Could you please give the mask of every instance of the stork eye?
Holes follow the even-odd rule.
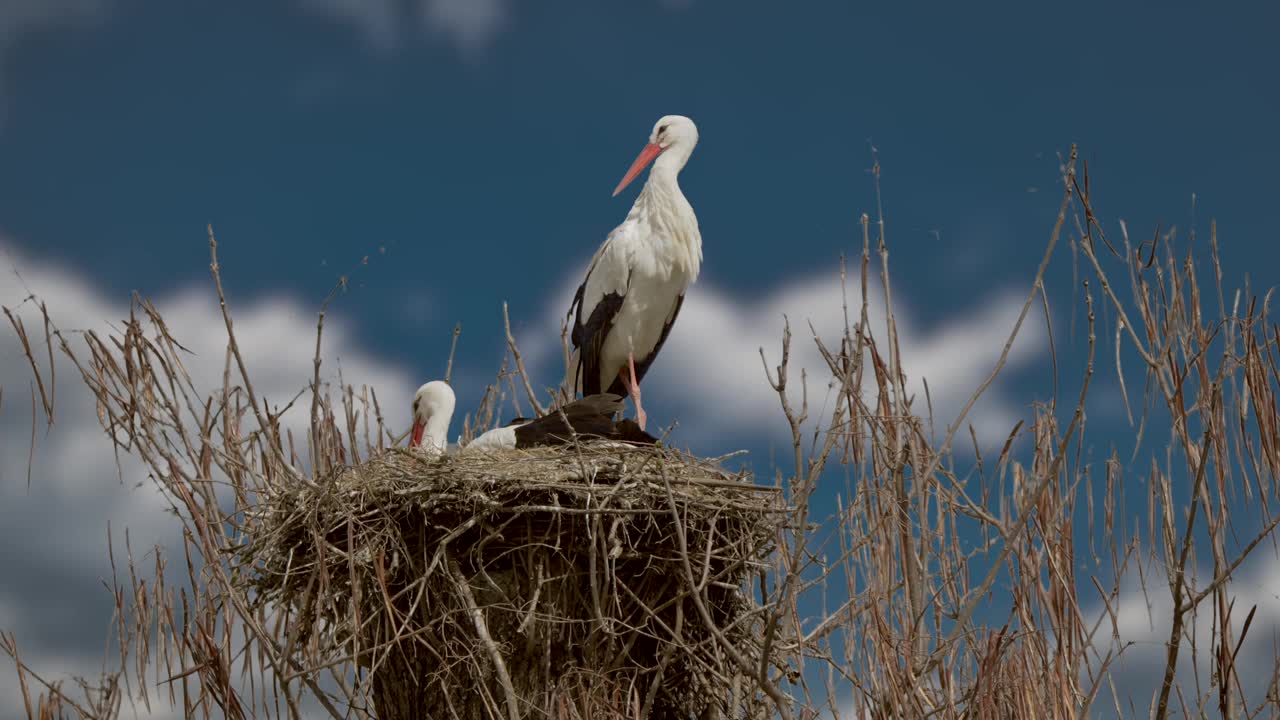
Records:
[[[666,132],[668,125],[664,125],[659,128],[658,133],[660,135],[664,134]]]

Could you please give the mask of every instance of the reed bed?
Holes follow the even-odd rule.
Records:
[[[0,636],[0,647],[14,659],[30,717],[116,718],[131,703],[175,708],[186,717],[378,717],[629,718],[889,718],[1280,717],[1279,652],[1245,662],[1242,650],[1258,631],[1234,578],[1251,556],[1274,551],[1280,451],[1280,331],[1270,317],[1269,295],[1224,287],[1215,232],[1181,250],[1171,229],[1131,244],[1126,227],[1109,238],[1095,212],[1088,174],[1073,152],[1062,160],[1062,204],[1001,356],[955,417],[934,420],[928,395],[911,391],[897,333],[885,223],[863,216],[860,255],[847,272],[844,331],[810,338],[827,372],[807,375],[792,367],[792,329],[760,356],[792,443],[767,483],[666,447],[644,449],[584,443],[517,456],[425,458],[397,449],[400,429],[387,428],[373,388],[335,387],[321,381],[323,309],[317,327],[315,375],[298,400],[309,414],[304,437],[295,437],[256,392],[239,350],[210,231],[211,269],[228,336],[223,384],[200,392],[183,369],[181,344],[145,299],[115,333],[65,333],[49,322],[38,298],[8,313],[37,381],[33,392],[47,413],[54,383],[45,357],[61,351],[98,399],[103,429],[118,449],[142,459],[184,529],[185,555],[179,568],[126,561],[115,579],[118,653],[101,680],[73,688],[24,663],[13,635]],[[1067,253],[1082,277],[1073,296],[1074,362],[1057,367],[1062,329],[1046,328],[1055,345],[1053,383],[994,451],[980,444],[968,423],[973,406],[1003,372],[1013,343],[1037,306],[1051,317],[1045,269]],[[1110,437],[1090,435],[1086,407],[1103,371],[1131,421],[1132,457],[1123,457]],[[491,424],[497,404],[518,399],[542,409],[507,325],[510,365],[466,425],[468,434]],[[1153,690],[1138,697],[1116,669],[1137,649],[1127,633],[1134,609],[1160,635]],[[844,482],[835,507],[817,506],[819,491]]]

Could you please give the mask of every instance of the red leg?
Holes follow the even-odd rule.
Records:
[[[641,430],[645,429],[647,416],[642,407],[640,389],[636,376],[633,353],[629,353],[629,359],[628,368],[623,368],[619,373],[619,378],[622,382],[634,404],[636,409],[636,421]]]

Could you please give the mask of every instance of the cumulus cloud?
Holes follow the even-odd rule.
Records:
[[[506,0],[423,0],[421,7],[421,17],[428,30],[448,35],[459,48],[465,51],[474,51],[483,47],[505,25],[510,9]]]
[[[351,25],[376,51],[390,51],[407,39],[406,30],[419,31],[442,38],[464,55],[470,56],[484,50],[509,26],[514,12],[514,0],[298,0],[304,10],[321,14]],[[680,9],[690,4],[691,0],[660,0],[660,4],[669,9]]]
[[[793,326],[792,375],[795,384],[802,368],[810,380],[810,401],[823,398],[829,373],[809,332],[810,323],[829,348],[835,347],[844,326],[843,295],[839,279],[832,273],[826,273],[772,292],[759,300],[745,302],[715,288],[702,288],[690,297],[679,334],[672,332],[670,354],[654,371],[655,381],[678,389],[690,411],[700,407],[723,409],[723,421],[745,429],[766,422],[782,427],[778,399],[765,380],[759,349],[763,347],[771,370],[780,361],[784,315]],[[909,380],[908,392],[916,392],[919,411],[924,411],[924,383],[927,379],[933,403],[944,426],[994,364],[1021,305],[1020,297],[998,292],[970,313],[946,319],[930,333],[915,328],[908,305],[901,300],[895,302],[903,365]],[[971,420],[981,432],[1006,432],[1017,413],[997,398],[984,404]],[[1041,349],[1042,325],[1032,324],[1016,346],[1015,366],[1035,357]],[[869,320],[874,334],[883,339],[885,322],[882,303],[873,303]]]
[[[98,16],[106,9],[105,0],[6,0],[0,7],[0,47],[4,47],[21,37],[24,32],[51,25],[82,21]]]
[[[1123,708],[1131,702],[1140,712],[1152,703],[1162,681],[1167,655],[1166,645],[1173,620],[1172,601],[1166,578],[1158,571],[1147,574],[1145,595],[1136,573],[1128,574],[1122,582],[1120,595],[1115,607],[1118,643],[1131,644],[1111,667],[1111,674]],[[1275,665],[1275,646],[1280,640],[1280,557],[1272,546],[1264,544],[1234,574],[1229,584],[1228,597],[1235,602],[1231,617],[1234,642],[1240,642],[1240,634],[1251,608],[1258,608],[1236,658],[1245,699],[1256,705],[1262,700],[1272,679]],[[1207,689],[1213,666],[1215,612],[1211,598],[1200,605],[1194,617],[1187,617],[1175,683],[1189,703]],[[1086,617],[1106,617],[1104,607],[1097,603],[1086,611]],[[1105,688],[1099,696],[1097,708],[1109,707],[1112,701]],[[1193,582],[1195,587],[1203,588],[1212,573],[1203,572]],[[1105,621],[1101,634],[1107,634],[1110,628],[1109,621]],[[1197,653],[1192,656],[1192,636]]]
[[[16,632],[27,663],[56,677],[74,674],[94,676],[101,667],[112,602],[103,585],[111,576],[105,548],[109,528],[119,544],[127,527],[136,556],[155,544],[177,548],[178,521],[166,512],[165,501],[147,479],[141,465],[125,456],[118,461],[99,425],[91,396],[80,386],[72,365],[59,360],[55,427],[47,434],[42,424],[37,426],[34,470],[28,490],[27,475],[31,428],[30,372],[18,341],[6,325],[0,332],[0,387],[5,388],[0,411],[0,577],[0,628]],[[314,342],[314,309],[286,297],[235,303],[237,339],[260,394],[273,404],[283,404],[309,382],[311,347]],[[109,297],[77,274],[24,257],[0,240],[0,304],[12,308],[21,303],[30,288],[48,303],[50,313],[61,328],[107,330],[129,314],[125,298]],[[208,288],[197,287],[155,300],[176,336],[192,353],[187,366],[199,390],[210,391],[220,383],[226,336],[217,305]],[[326,321],[326,379],[334,380],[339,367],[345,382],[372,385],[384,398],[408,398],[415,384],[409,374],[361,351],[349,325],[333,317]],[[0,664],[0,718],[18,711],[13,672]],[[28,328],[40,334],[39,316],[29,304],[20,311]],[[388,401],[389,421],[407,423],[407,409]],[[286,424],[303,425],[305,410],[285,417]]]
[[[304,10],[327,16],[351,25],[375,48],[381,50],[389,50],[398,43],[398,28],[402,14],[399,0],[299,0]]]
[[[1101,618],[1095,642],[1103,655],[1113,646],[1126,646],[1124,652],[1110,664],[1091,709],[1091,717],[1145,717],[1153,710],[1165,670],[1168,640],[1173,619],[1171,598],[1166,578],[1156,570],[1147,569],[1145,594],[1137,571],[1129,572],[1123,579],[1118,600],[1113,602],[1116,623],[1113,630],[1108,612],[1100,601],[1083,603],[1082,613],[1091,626]],[[1280,641],[1280,556],[1273,547],[1265,544],[1235,573],[1228,586],[1228,601],[1233,601],[1232,620],[1233,643],[1240,643],[1244,623],[1252,607],[1256,612],[1236,658],[1243,697],[1254,708],[1264,700],[1274,676],[1276,659],[1275,648]],[[1196,617],[1186,620],[1173,696],[1175,708],[1185,702],[1195,717],[1199,709],[1196,703],[1206,702],[1202,716],[1215,716],[1217,695],[1206,691],[1213,674],[1215,608],[1210,597],[1199,607]],[[852,688],[842,686],[836,720],[848,720],[874,716]],[[1203,589],[1210,574],[1202,571],[1194,586]],[[1102,658],[1092,657],[1095,676]],[[1092,683],[1092,676],[1086,676],[1084,690]],[[1191,650],[1193,641],[1197,652],[1194,657]]]
[[[509,0],[300,0],[303,9],[325,15],[349,24],[362,35],[371,46],[380,51],[390,51],[406,39],[402,34],[405,28],[417,29],[442,37],[464,53],[472,53],[485,48],[507,23],[511,10]]]
[[[751,297],[699,281],[688,293],[678,321],[644,385],[645,395],[672,411],[672,418],[653,417],[660,422],[679,419],[682,439],[696,443],[748,433],[777,437],[788,429],[776,394],[766,381],[759,350],[763,348],[772,374],[779,361],[784,320],[789,318],[793,334],[790,365],[791,385],[798,390],[802,368],[809,379],[810,408],[822,408],[830,375],[809,330],[810,323],[829,349],[837,346],[844,327],[844,289],[836,272],[823,271]],[[923,327],[909,300],[899,290],[893,300],[904,370],[919,413],[926,413],[924,385],[926,380],[940,434],[995,365],[1025,299],[1024,290],[993,291],[971,308],[958,308],[931,327]],[[1020,409],[996,384],[966,418],[985,443],[1000,443],[1020,415]],[[1027,366],[1047,356],[1047,332],[1038,308],[1027,319],[1011,352],[1006,372]],[[549,379],[559,365],[558,330],[567,302],[555,303],[537,336],[556,340],[529,343],[530,356],[539,357]],[[886,324],[882,288],[873,279],[868,289],[869,324],[879,343],[884,341]],[[857,321],[862,291],[852,283],[847,290],[851,320]],[[571,299],[577,280],[558,291],[556,298]]]

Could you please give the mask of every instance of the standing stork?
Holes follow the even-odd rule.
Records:
[[[686,290],[696,279],[702,258],[701,238],[695,213],[676,181],[697,143],[699,134],[693,121],[681,115],[668,115],[657,121],[647,143],[613,193],[615,197],[652,162],[649,177],[624,221],[611,232],[594,256],[583,282],[578,288],[568,313],[575,317],[571,337],[574,350],[566,383],[571,392],[586,396],[604,392],[632,397],[639,427],[643,430],[646,421],[639,385],[668,336],[683,303]]]

